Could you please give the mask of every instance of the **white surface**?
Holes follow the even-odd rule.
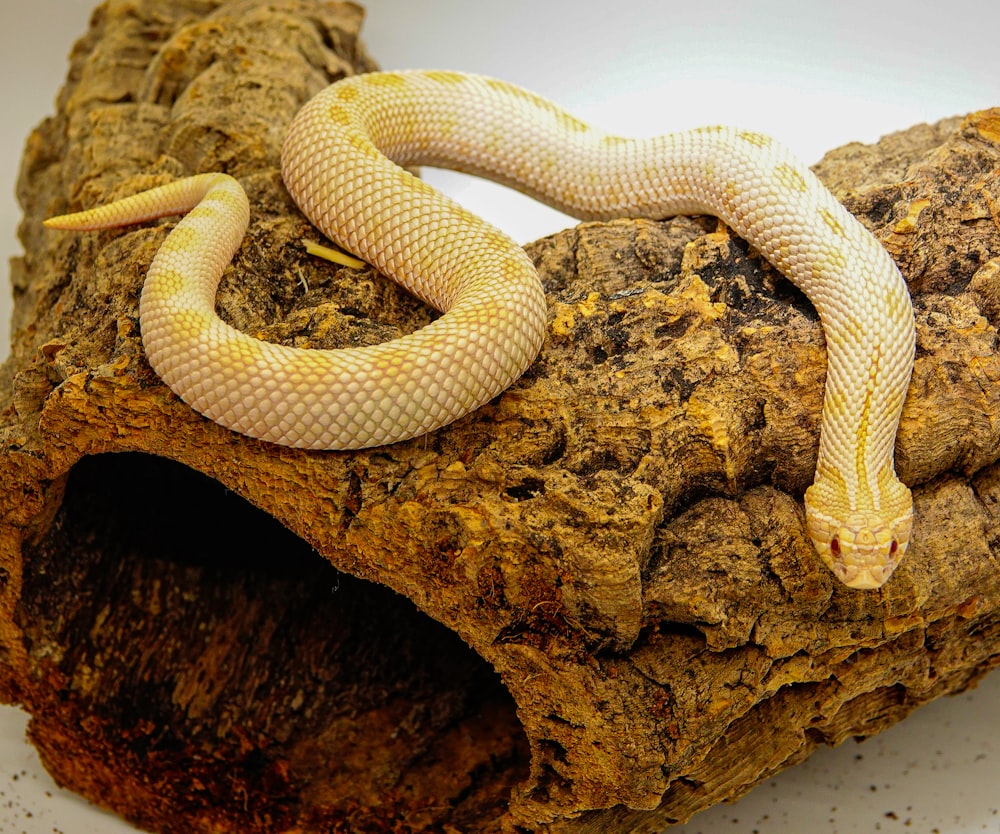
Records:
[[[1000,103],[1000,63],[995,40],[1000,22],[1000,5],[969,0],[936,4],[907,3],[714,0],[673,9],[667,0],[636,0],[614,4],[574,0],[512,0],[489,4],[455,0],[372,0],[364,37],[374,57],[386,68],[435,67],[487,73],[517,82],[562,103],[580,117],[622,134],[647,135],[709,123],[730,123],[772,134],[812,163],[828,149],[852,140],[873,141],[886,132]],[[671,832],[813,832],[999,832],[1000,675],[970,694],[934,703],[875,740],[824,751],[762,786],[735,805],[713,809]],[[5,117],[0,123],[0,245],[7,256],[20,252],[14,233],[20,216],[11,194],[23,143],[33,125],[51,111],[72,41],[85,30],[92,0],[36,0],[30,3],[5,2],[0,10],[0,56]],[[24,721],[15,709],[0,709],[0,833],[113,834],[131,829],[53,787],[29,747],[20,743]],[[524,242],[568,225],[564,218],[495,186],[435,173],[432,181]],[[9,292],[0,291],[0,355],[7,354]]]

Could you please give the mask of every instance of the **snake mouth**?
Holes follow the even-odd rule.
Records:
[[[851,565],[831,560],[824,560],[827,565],[842,583],[850,588],[858,590],[874,590],[883,586],[899,563],[859,565]]]

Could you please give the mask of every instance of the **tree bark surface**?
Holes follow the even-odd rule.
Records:
[[[824,335],[806,298],[720,223],[707,217],[583,224],[529,246],[551,304],[548,340],[529,373],[488,406],[427,438],[356,453],[287,450],[239,436],[197,415],[161,383],[143,358],[136,307],[145,269],[175,220],[81,236],[43,231],[40,220],[201,171],[227,170],[249,190],[252,226],[218,292],[218,313],[237,328],[280,343],[320,348],[378,342],[428,323],[433,314],[383,277],[311,260],[300,241],[316,234],[283,190],[278,161],[284,129],[304,100],[341,75],[375,68],[359,42],[360,8],[305,0],[142,0],[104,4],[75,51],[57,112],[28,138],[19,186],[25,256],[14,262],[14,351],[0,373],[0,699],[31,711],[30,736],[59,782],[154,832],[653,832],[747,789],[823,745],[880,732],[928,700],[972,686],[1000,657],[1000,110],[987,110],[831,152],[815,170],[891,251],[915,295],[918,355],[897,441],[897,471],[914,490],[916,519],[910,552],[889,583],[875,593],[844,589],[817,559],[804,533],[801,498],[814,473],[825,367]]]

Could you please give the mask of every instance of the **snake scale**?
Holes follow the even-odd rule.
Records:
[[[907,549],[912,523],[912,495],[894,474],[894,441],[914,358],[914,318],[906,284],[884,248],[787,149],[760,133],[713,126],[646,139],[627,139],[599,132],[539,96],[503,81],[454,72],[410,71],[367,74],[343,79],[316,95],[296,115],[284,141],[281,170],[288,190],[307,217],[331,239],[444,313],[417,332],[379,346],[333,350],[296,349],[255,340],[220,321],[213,307],[218,281],[246,233],[250,209],[242,186],[225,174],[199,174],[107,205],[45,221],[52,228],[79,230],[115,227],[172,214],[187,214],[170,233],[150,265],[141,296],[139,323],[151,367],[184,401],[211,419],[238,432],[279,444],[314,449],[354,449],[391,443],[422,435],[469,413],[505,389],[535,360],[547,330],[546,300],[536,272],[523,250],[508,237],[403,169],[413,165],[447,166],[502,182],[583,220],[707,213],[720,217],[802,290],[818,311],[826,336],[828,365],[815,481],[805,493],[807,532],[822,559],[842,582],[854,588],[878,588],[887,580]]]

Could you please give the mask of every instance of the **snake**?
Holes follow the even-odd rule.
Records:
[[[546,296],[533,262],[508,236],[406,170],[420,164],[455,169],[503,183],[582,220],[709,214],[718,217],[802,291],[818,313],[826,343],[827,367],[815,478],[804,494],[806,534],[833,575],[851,589],[878,589],[887,581],[908,549],[913,519],[912,494],[894,472],[895,439],[915,356],[915,318],[904,278],[884,247],[789,150],[765,134],[715,125],[648,138],[625,138],[595,129],[534,92],[494,78],[449,71],[412,70],[351,75],[323,89],[300,108],[287,130],[281,153],[282,178],[296,204],[316,229],[442,313],[427,326],[383,344],[327,350],[290,347],[258,340],[223,322],[215,312],[216,287],[249,228],[249,201],[239,181],[225,173],[197,173],[101,206],[47,219],[49,228],[80,231],[117,227],[182,214],[150,263],[138,304],[143,347],[153,370],[185,403],[222,426],[264,441],[302,449],[352,450],[391,444],[424,435],[468,414],[506,390],[535,361],[549,327]]]

